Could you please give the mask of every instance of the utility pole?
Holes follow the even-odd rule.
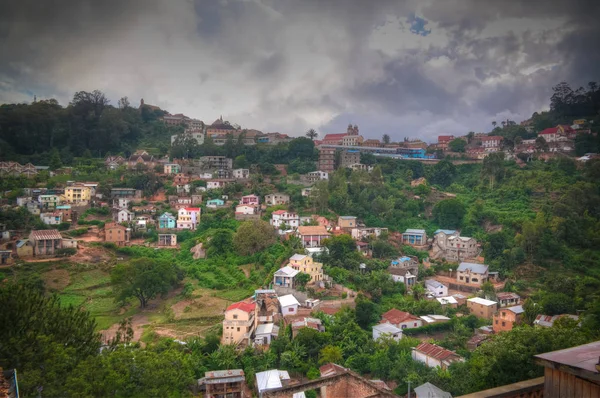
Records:
[[[411,398],[411,392],[410,387],[411,383],[409,379],[407,382],[408,382],[408,398]]]

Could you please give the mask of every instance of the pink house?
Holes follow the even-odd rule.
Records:
[[[243,196],[242,197],[240,201],[240,204],[245,205],[258,205],[260,202],[260,200],[258,196],[251,194],[253,195],[249,195]]]

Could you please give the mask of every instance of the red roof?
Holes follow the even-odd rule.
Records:
[[[199,212],[200,210],[200,208],[194,207],[186,207],[185,209],[186,211],[195,212]]]
[[[462,358],[454,352],[443,348],[434,344],[426,343],[421,343],[414,349],[432,358],[437,359],[441,361],[445,360],[456,361]]]
[[[454,136],[452,135],[442,135],[438,136],[438,143],[443,142],[448,142],[454,139]]]
[[[341,366],[334,363],[328,363],[326,364],[321,366],[319,369],[321,377],[324,377],[334,375],[339,373],[343,373],[347,370]]]
[[[551,128],[547,128],[540,132],[538,135],[545,135],[556,134],[558,129],[557,127],[553,127]]]
[[[401,311],[397,309],[391,309],[382,315],[382,321],[386,321],[390,323],[395,325],[410,320],[418,320],[421,319],[409,313]]]
[[[227,307],[226,311],[234,310],[235,309],[239,309],[245,312],[249,313],[254,311],[255,307],[255,303],[243,302],[237,302]]]
[[[288,211],[284,210],[279,210],[275,211],[271,214],[282,215],[280,214],[284,214]]]

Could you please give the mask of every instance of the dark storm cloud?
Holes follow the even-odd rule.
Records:
[[[75,90],[104,89],[114,100],[126,94],[135,102],[141,97],[175,112],[182,112],[210,121],[222,114],[233,122],[255,128],[298,134],[313,126],[325,132],[338,132],[350,122],[357,123],[366,137],[379,137],[385,132],[396,138],[419,136],[432,140],[437,134],[456,133],[489,128],[490,121],[501,117],[525,118],[547,105],[551,87],[563,80],[579,84],[598,79],[600,23],[600,1],[558,1],[522,0],[506,1],[456,0],[433,1],[359,0],[206,0],[167,2],[157,0],[109,1],[78,0],[0,2],[0,101],[27,101],[33,92],[41,96],[57,96],[64,103]]]

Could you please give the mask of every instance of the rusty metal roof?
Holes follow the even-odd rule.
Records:
[[[600,341],[595,342],[566,349],[535,355],[535,357],[541,360],[578,369],[598,375],[600,374],[600,372],[596,369],[596,365],[599,361],[600,355]]]
[[[62,239],[62,236],[58,230],[54,229],[50,230],[39,230],[31,231],[30,238],[34,240],[53,240]]]

